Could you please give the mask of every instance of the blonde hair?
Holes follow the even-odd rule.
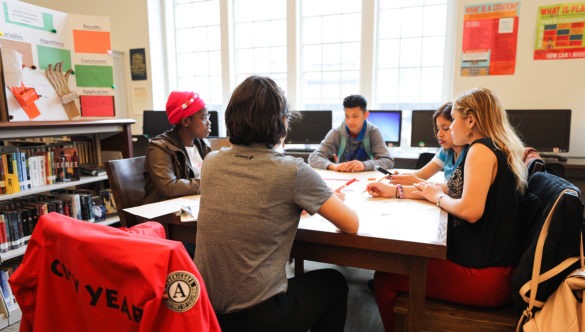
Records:
[[[497,148],[503,151],[507,157],[507,163],[516,177],[516,187],[522,194],[527,186],[527,171],[522,159],[524,145],[509,122],[507,114],[504,109],[500,100],[491,90],[484,88],[475,88],[465,92],[456,98],[453,104],[453,109],[461,112],[464,119],[473,114],[476,120],[477,130],[483,135],[492,139]]]

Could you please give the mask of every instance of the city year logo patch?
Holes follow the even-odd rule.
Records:
[[[200,285],[197,279],[192,273],[185,271],[175,271],[167,275],[165,292],[166,294],[165,304],[169,310],[177,312],[184,312],[192,308],[196,304],[200,294]]]

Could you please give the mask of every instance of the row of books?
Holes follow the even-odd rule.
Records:
[[[53,184],[57,182],[66,182],[80,180],[80,163],[76,147],[71,145],[43,145],[36,146],[10,146],[0,147],[0,194],[11,194],[40,186]]]
[[[61,190],[53,191],[48,194],[27,196],[0,203],[0,254],[12,250],[17,249],[27,244],[40,216],[52,212],[60,213],[84,221],[92,222],[105,220],[107,217],[117,214],[110,189],[101,190],[97,195],[93,190],[81,189],[75,190]]]

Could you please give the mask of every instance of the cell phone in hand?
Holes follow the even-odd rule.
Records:
[[[392,176],[392,173],[389,171],[380,166],[378,166],[377,165],[376,170],[386,175]]]

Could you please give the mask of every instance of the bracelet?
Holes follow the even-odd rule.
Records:
[[[397,196],[396,196],[397,198],[402,199],[404,198],[402,185],[401,184],[397,184]]]
[[[438,199],[436,203],[436,206],[440,208],[441,208],[441,203],[440,205],[441,199],[446,195],[442,194],[441,194]]]

